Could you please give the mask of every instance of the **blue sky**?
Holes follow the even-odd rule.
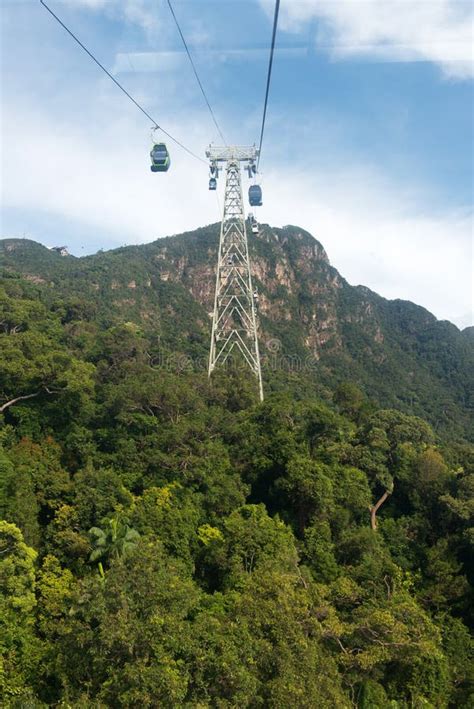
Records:
[[[333,264],[352,284],[364,284],[387,297],[409,299],[462,326],[472,323],[472,206],[473,182],[472,3],[459,0],[283,0],[266,134],[261,163],[264,204],[257,217],[276,226],[291,223],[305,227],[323,243]],[[52,19],[37,0],[0,0],[2,19],[2,206],[1,237],[26,236],[48,245],[67,244],[77,256],[127,243],[141,243],[219,220],[219,199],[207,190],[207,167],[171,144],[172,168],[165,176],[149,172],[150,122],[129,102]],[[165,0],[50,0],[49,5],[166,129],[203,157],[207,144],[219,140],[191,70]],[[174,0],[173,4],[226,140],[243,144],[258,141],[273,10],[272,0]]]

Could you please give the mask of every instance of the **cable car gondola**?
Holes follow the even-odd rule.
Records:
[[[211,177],[209,181],[209,190],[216,190],[217,186],[217,182],[216,178],[212,177]]]
[[[170,166],[170,157],[166,145],[163,143],[154,143],[152,150],[150,151],[150,155],[152,163],[150,168],[152,172],[164,172],[168,170]]]
[[[252,185],[249,189],[249,202],[251,206],[262,206],[262,191],[260,185]]]

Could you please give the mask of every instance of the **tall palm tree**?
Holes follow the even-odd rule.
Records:
[[[139,533],[134,529],[130,527],[121,519],[119,514],[117,514],[107,521],[107,525],[105,529],[98,527],[93,527],[89,531],[93,548],[89,558],[91,562],[113,558],[118,558],[130,551],[135,547],[140,537]]]

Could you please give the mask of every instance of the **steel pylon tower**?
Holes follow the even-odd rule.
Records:
[[[220,163],[225,163],[226,181],[223,215],[221,226],[216,274],[216,282],[209,361],[209,377],[218,366],[224,366],[231,356],[238,354],[256,376],[260,400],[263,400],[263,389],[258,341],[256,305],[252,281],[246,229],[241,178],[241,163],[245,162],[248,168],[254,165],[259,153],[255,147],[235,147],[216,148],[210,146],[206,154],[210,160],[216,175]]]

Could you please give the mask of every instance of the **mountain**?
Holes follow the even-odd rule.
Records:
[[[259,236],[249,235],[254,284],[259,289],[260,344],[267,390],[287,385],[308,387],[326,399],[341,381],[356,382],[377,405],[395,408],[427,418],[437,430],[461,438],[470,435],[474,363],[472,327],[462,332],[450,322],[438,320],[424,308],[403,300],[388,301],[364,286],[351,286],[330,263],[322,245],[309,233],[295,226],[278,228],[262,225]],[[81,258],[63,256],[30,240],[7,239],[0,242],[0,266],[8,277],[16,274],[38,287],[46,303],[61,298],[83,313],[84,320],[93,317],[105,328],[120,322],[137,323],[146,333],[154,335],[164,353],[188,357],[187,366],[204,367],[209,339],[219,227],[218,223],[194,231],[162,239],[146,245],[125,247]]]
[[[235,366],[207,377],[206,366],[218,231],[216,225],[149,244],[78,259],[23,240],[6,240],[0,246],[0,706],[10,709],[21,707],[208,707],[328,707],[366,709],[377,707],[442,709],[473,707],[474,471],[474,448],[468,441],[468,390],[472,359],[472,332],[462,333],[412,303],[387,301],[364,287],[352,287],[332,268],[320,243],[296,227],[264,230],[250,242],[258,291],[266,400],[259,402],[252,374]],[[420,417],[409,412],[426,413],[438,430]]]

